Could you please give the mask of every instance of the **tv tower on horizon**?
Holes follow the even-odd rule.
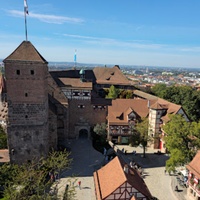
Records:
[[[75,48],[74,59],[74,68],[76,68],[77,60],[77,50]]]

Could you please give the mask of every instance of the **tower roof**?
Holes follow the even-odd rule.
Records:
[[[47,63],[47,62],[41,55],[37,50],[32,44],[30,41],[23,41],[5,60],[4,58],[4,62],[9,61],[31,61]]]
[[[85,74],[85,70],[83,69],[81,69],[79,73],[80,75],[84,75]]]

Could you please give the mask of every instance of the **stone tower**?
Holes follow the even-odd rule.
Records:
[[[15,51],[4,60],[5,66],[5,73],[7,88],[8,116],[7,123],[8,143],[11,163],[21,163],[29,161],[33,159],[38,159],[42,156],[46,156],[49,151],[48,108],[48,84],[47,80],[48,72],[48,63],[39,53],[33,45],[28,41],[23,41]]]

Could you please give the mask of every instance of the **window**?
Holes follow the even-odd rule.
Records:
[[[32,70],[30,71],[31,75],[34,75],[34,70]]]
[[[20,75],[20,70],[16,70],[16,74],[19,75]]]
[[[28,93],[25,93],[25,97],[28,97]]]
[[[78,108],[82,108],[81,109],[86,107],[83,105],[78,105]]]
[[[28,115],[25,115],[26,120],[28,117]]]

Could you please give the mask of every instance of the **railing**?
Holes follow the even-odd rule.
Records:
[[[188,183],[193,190],[195,190],[195,192],[197,192],[200,196],[200,188],[198,187],[197,186],[195,183],[192,184],[189,179]]]

